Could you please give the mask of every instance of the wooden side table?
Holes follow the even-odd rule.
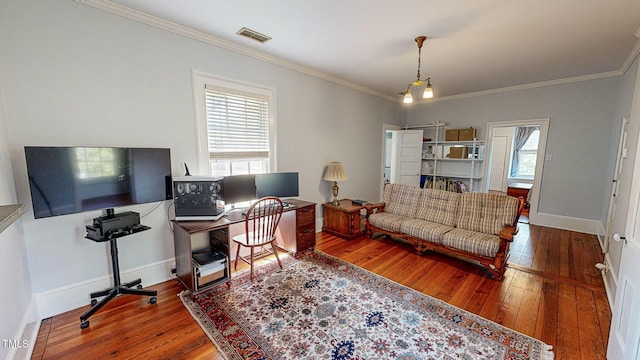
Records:
[[[525,208],[529,208],[529,204],[528,199],[529,193],[532,188],[533,184],[527,183],[513,183],[508,186],[507,195],[512,196],[517,198],[521,196],[524,198],[525,202],[524,204]]]
[[[323,208],[324,224],[322,230],[326,232],[349,240],[358,237],[362,235],[361,220],[361,210],[365,207],[361,205],[353,204],[350,199],[341,199],[339,205],[333,205],[329,203],[322,204]]]

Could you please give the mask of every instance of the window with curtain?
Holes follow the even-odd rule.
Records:
[[[213,176],[222,176],[263,173],[269,172],[270,146],[270,130],[269,99],[264,96],[219,89],[206,84],[205,91],[207,134],[207,141],[211,171]]]
[[[523,127],[517,128],[514,141],[514,151],[512,160],[511,177],[522,178],[533,178],[535,174],[535,170],[537,158],[538,146],[540,131],[538,126],[534,127]]]

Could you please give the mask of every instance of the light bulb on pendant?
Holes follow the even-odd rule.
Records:
[[[423,99],[429,99],[433,98],[433,91],[430,82],[430,78],[427,79],[427,84],[424,90],[423,95]]]
[[[413,102],[413,98],[411,94],[410,87],[408,87],[403,99],[403,103],[408,104],[412,103]]]

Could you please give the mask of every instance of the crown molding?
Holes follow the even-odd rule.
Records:
[[[264,53],[214,36],[137,10],[106,0],[73,0],[76,2],[120,16],[176,34],[200,41],[204,43],[228,50],[265,62],[276,65],[304,74],[334,83],[351,89],[396,102],[397,98],[342,79],[295,63],[281,58],[269,55]]]
[[[625,73],[620,70],[616,70],[612,71],[567,78],[546,81],[499,88],[474,92],[436,98],[420,101],[420,103],[432,103],[436,102],[454,100],[473,97],[516,91],[543,87],[573,83],[592,80],[616,77],[623,75]]]
[[[190,38],[211,45],[241,54],[252,58],[324,80],[364,93],[395,102],[402,102],[401,98],[382,93],[374,90],[290,61],[261,52],[211,35],[128,7],[105,0],[74,0],[75,2],[89,6],[176,34]],[[426,100],[420,99],[417,103],[422,104],[453,100],[543,87],[621,76],[625,73],[640,54],[640,26],[634,35],[638,40],[627,58],[619,70],[540,82],[512,86],[430,99]]]
[[[638,40],[637,40],[635,45],[631,51],[629,55],[621,67],[620,71],[622,75],[623,74],[628,70],[640,53],[640,28],[638,28],[638,30],[635,35]]]

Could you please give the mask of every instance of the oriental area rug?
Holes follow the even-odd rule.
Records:
[[[308,251],[285,259],[283,271],[274,263],[256,267],[254,282],[250,281],[248,273],[237,275],[227,284],[222,284],[196,295],[184,290],[180,295],[182,301],[224,357],[228,359],[324,359],[347,360],[382,359],[413,360],[422,359],[523,359],[549,360],[554,358],[551,346],[473,314],[320,252]]]

